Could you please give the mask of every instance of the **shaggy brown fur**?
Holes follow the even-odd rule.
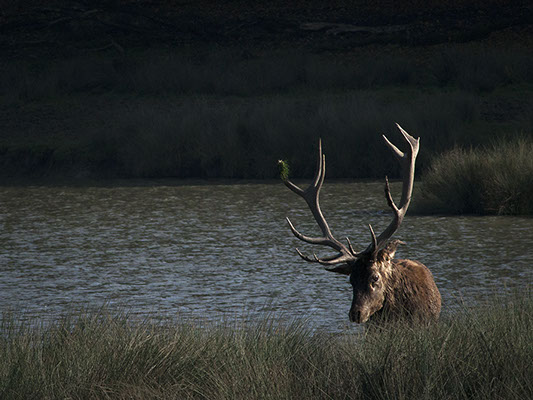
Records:
[[[394,239],[374,256],[370,255],[365,255],[352,264],[347,264],[345,269],[341,273],[350,274],[350,281],[353,287],[353,300],[349,315],[352,322],[365,322],[373,316],[388,319],[406,318],[425,321],[438,320],[441,308],[441,295],[428,268],[420,262],[411,260],[393,259],[397,247],[401,242]]]
[[[392,260],[392,273],[386,284],[386,291],[382,311],[387,317],[394,318],[401,316],[405,316],[423,320],[437,320],[439,316],[441,308],[441,295],[428,268],[420,262],[411,260]]]

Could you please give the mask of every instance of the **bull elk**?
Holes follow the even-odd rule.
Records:
[[[319,257],[315,254],[311,257],[305,255],[297,249],[299,256],[306,261],[322,264],[327,271],[348,275],[353,289],[353,301],[348,315],[352,322],[363,323],[372,318],[398,319],[405,318],[426,321],[438,319],[441,307],[441,297],[432,275],[428,268],[420,262],[406,259],[394,259],[397,247],[404,242],[397,240],[389,240],[401,225],[411,200],[414,181],[415,160],[419,149],[419,140],[410,135],[397,124],[409,148],[406,153],[402,152],[383,135],[384,140],[401,164],[403,179],[402,196],[398,207],[394,202],[391,195],[388,179],[385,177],[385,195],[387,202],[393,213],[393,219],[384,231],[377,236],[369,223],[371,242],[365,250],[357,253],[347,237],[347,246],[333,236],[319,205],[319,196],[325,177],[325,156],[322,152],[321,140],[319,141],[317,170],[313,182],[304,190],[288,180],[288,173],[282,173],[282,180],[288,188],[306,201],[323,235],[319,237],[310,237],[299,232],[287,217],[287,221],[292,232],[297,238],[307,243],[327,246],[335,250],[336,254],[325,257]],[[283,168],[284,162],[280,161]]]

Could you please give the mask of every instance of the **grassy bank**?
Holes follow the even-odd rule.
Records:
[[[99,312],[64,318],[50,326],[38,328],[13,322],[9,316],[3,315],[0,327],[0,397],[4,399],[45,398],[104,398],[293,399],[400,399],[415,398],[438,399],[525,399],[533,396],[532,367],[533,298],[530,293],[493,301],[452,316],[444,316],[438,324],[428,327],[393,325],[360,333],[333,334],[310,332],[302,322],[282,323],[267,319],[253,326],[234,326],[210,325],[202,327],[183,321],[176,325],[134,321],[124,316],[115,317]]]
[[[533,204],[531,200],[533,196],[533,142],[531,138],[522,137],[517,139],[506,140],[500,140],[476,149],[465,149],[458,147],[435,158],[423,178],[420,192],[417,195],[415,208],[420,212],[455,214],[469,214],[526,215],[533,215]]]

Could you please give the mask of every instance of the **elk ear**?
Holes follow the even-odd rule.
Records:
[[[350,275],[353,269],[352,265],[345,263],[347,264],[342,264],[337,266],[326,268],[324,268],[328,271],[337,273],[345,275]]]
[[[389,261],[393,259],[397,250],[398,246],[401,244],[407,244],[404,242],[396,239],[389,242],[387,244],[384,248],[380,250],[377,256],[378,261]]]

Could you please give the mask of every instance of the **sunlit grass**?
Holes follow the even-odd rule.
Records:
[[[504,298],[495,298],[485,304],[443,317],[439,323],[428,327],[397,324],[340,334],[311,331],[305,322],[284,322],[269,317],[250,325],[211,324],[201,326],[188,320],[174,323],[139,322],[125,316],[113,316],[106,312],[91,312],[68,316],[51,325],[39,327],[17,323],[12,316],[2,315],[0,338],[0,395],[1,399],[26,398],[65,398],[264,399],[402,399],[411,398],[446,399],[507,399],[530,398],[532,394],[533,354],[533,296],[527,292]]]
[[[479,214],[533,214],[533,140],[523,137],[506,141],[502,140],[479,149],[470,149],[456,148],[433,160],[430,168],[424,176],[417,204],[419,211],[458,214],[470,213]]]

